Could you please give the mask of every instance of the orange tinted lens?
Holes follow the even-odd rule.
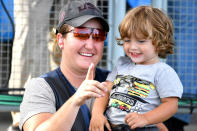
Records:
[[[92,36],[95,41],[102,41],[106,40],[106,32],[102,30],[98,29],[94,29],[92,35]]]
[[[92,38],[96,41],[104,41],[106,38],[106,32],[102,30],[90,28],[82,27],[77,27],[79,28],[74,28],[73,32],[75,37],[79,39],[85,40],[89,38],[92,33]]]
[[[106,40],[106,36],[101,36],[96,34],[92,34],[93,39],[96,41],[105,41]]]
[[[92,31],[87,28],[74,28],[74,31],[73,32],[75,37],[77,37],[77,38],[85,40],[89,38],[91,33],[91,32]]]
[[[74,33],[74,36],[80,39],[86,40],[87,39],[90,37],[90,34],[77,33]]]

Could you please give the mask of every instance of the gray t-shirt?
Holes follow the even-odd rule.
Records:
[[[34,78],[27,82],[27,83],[25,86],[26,89],[24,95],[23,100],[20,106],[21,119],[20,122],[20,129],[22,129],[22,127],[25,121],[34,115],[41,113],[47,112],[48,113],[52,113],[52,114],[56,112],[56,108],[55,97],[53,91],[49,85],[44,79],[45,78]],[[91,111],[92,107],[92,106],[94,99],[90,99],[86,101],[86,104]]]
[[[110,93],[110,98],[106,112],[106,115],[111,124],[125,124],[125,115],[131,112],[145,113],[154,109],[161,104],[160,98],[175,97],[181,98],[183,91],[183,87],[181,82],[176,72],[170,66],[165,63],[159,62],[154,64],[146,65],[139,65],[134,63],[127,57],[120,57],[117,64],[111,73],[110,73],[106,79],[114,83],[114,85]]]

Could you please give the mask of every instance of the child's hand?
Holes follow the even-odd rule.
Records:
[[[131,129],[134,129],[138,127],[143,127],[148,124],[148,121],[143,114],[133,113],[134,112],[127,114],[125,118],[125,122],[129,125]]]
[[[89,130],[90,131],[104,131],[104,126],[106,126],[109,131],[111,131],[111,129],[110,125],[108,121],[103,114],[97,115],[99,114],[92,116],[90,123]]]

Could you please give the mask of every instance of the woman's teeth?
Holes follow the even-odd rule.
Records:
[[[80,55],[87,56],[93,56],[93,54],[85,53],[80,53]]]

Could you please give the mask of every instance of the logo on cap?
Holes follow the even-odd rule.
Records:
[[[59,20],[60,24],[64,19],[65,15],[65,12],[62,12],[60,16]]]
[[[95,9],[95,6],[93,4],[89,3],[85,3],[84,5],[78,7],[79,11],[80,12],[87,9]]]

